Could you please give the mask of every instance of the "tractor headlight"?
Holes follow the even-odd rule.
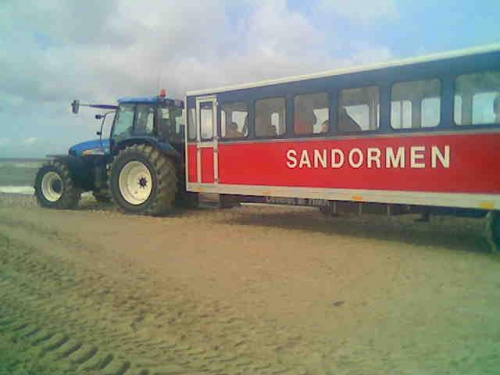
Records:
[[[84,156],[93,155],[103,155],[105,154],[104,150],[100,149],[89,149],[82,152],[83,157]]]

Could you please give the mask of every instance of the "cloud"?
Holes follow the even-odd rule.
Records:
[[[96,0],[86,2],[51,0],[42,3],[32,0],[29,6],[10,6],[11,18],[23,16],[26,24],[16,34],[24,48],[15,48],[16,42],[6,43],[11,50],[0,63],[0,90],[30,100],[53,102],[77,96],[87,100],[114,100],[117,96],[155,93],[160,83],[166,85],[170,94],[182,96],[186,90],[314,71],[343,65],[346,59],[329,56],[329,45],[336,42],[336,35],[330,35],[326,39],[324,31],[304,15],[291,9],[285,0],[276,0],[263,3],[249,1],[243,2],[236,17],[229,18],[227,10],[229,5],[221,0],[214,0],[202,8],[197,1],[187,0],[182,2],[157,0],[135,2],[116,0],[103,3]],[[388,13],[380,9],[391,8],[384,0],[378,11],[382,14]],[[3,26],[4,30],[18,27],[11,22],[10,26]],[[343,12],[357,7],[350,4]],[[359,6],[363,2],[353,1]],[[51,22],[57,17],[58,23]]]
[[[23,140],[22,144],[26,146],[31,146],[38,142],[39,141],[38,138],[34,137],[30,137]]]
[[[379,0],[375,1],[369,0],[319,0],[317,6],[317,11],[332,13],[348,19],[353,22],[360,23],[367,23],[375,21],[382,18],[394,18],[398,16],[398,10],[396,4],[396,0]]]
[[[5,146],[9,144],[10,143],[10,139],[8,138],[3,137],[5,138],[0,138],[0,146]]]
[[[71,114],[69,104],[75,97],[85,101],[113,103],[121,96],[150,95],[157,93],[160,86],[166,88],[169,96],[182,98],[186,91],[307,73],[380,59],[385,61],[392,54],[385,46],[355,44],[340,56],[335,46],[343,45],[341,39],[305,13],[293,8],[286,0],[254,1],[213,0],[202,5],[196,0],[148,0],[133,2],[127,0],[89,1],[65,0],[26,0],[22,2],[10,1],[0,2],[0,33],[6,37],[0,39],[0,115],[6,137],[25,139],[37,138],[36,146],[51,145],[64,150],[75,142],[94,137],[99,124],[92,120],[90,110],[75,116]],[[392,1],[383,0],[377,11],[365,9],[366,15],[359,19],[370,19],[391,15],[395,8]],[[336,12],[345,17],[356,17],[354,9],[364,2],[358,0]],[[324,7],[327,1],[318,0]]]

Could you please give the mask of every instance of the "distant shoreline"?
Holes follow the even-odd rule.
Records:
[[[32,195],[34,194],[34,189],[32,186],[28,186],[24,185],[26,186],[0,186],[0,193],[7,194]]]
[[[47,160],[47,158],[16,158],[4,157],[0,157],[0,162],[41,162]]]

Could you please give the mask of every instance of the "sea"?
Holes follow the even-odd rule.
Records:
[[[47,160],[45,159],[35,159],[13,158],[0,158],[0,193],[6,193],[32,195],[35,192],[33,187],[36,174],[41,165]]]

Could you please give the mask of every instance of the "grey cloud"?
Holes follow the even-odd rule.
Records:
[[[16,124],[37,122],[39,123],[10,129],[13,134],[24,129],[23,139],[34,136],[29,128],[47,126],[46,135],[35,129],[41,144],[50,145],[43,138],[59,137],[58,142],[71,142],[83,137],[94,138],[95,123],[84,126],[70,114],[68,104],[74,98],[90,101],[114,102],[119,96],[156,94],[159,84],[166,88],[170,96],[181,97],[190,90],[306,73],[343,66],[353,61],[363,62],[375,55],[382,60],[390,57],[390,51],[384,48],[360,46],[349,59],[332,56],[330,46],[336,43],[336,36],[328,35],[303,14],[291,10],[284,0],[266,2],[248,1],[240,3],[218,0],[212,2],[151,0],[138,2],[121,0],[101,1],[27,0],[22,2],[8,2],[0,4],[0,32],[9,36],[0,41],[0,97],[5,99],[0,106],[0,117],[15,119]],[[25,113],[27,107],[39,115],[32,117]]]

